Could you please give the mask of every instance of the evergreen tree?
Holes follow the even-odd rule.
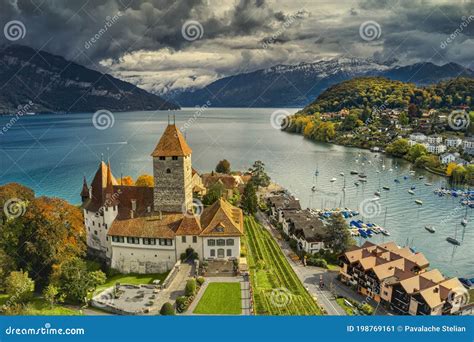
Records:
[[[242,198],[242,207],[244,211],[250,214],[254,214],[257,210],[258,206],[258,201],[256,193],[256,188],[252,181],[251,181],[246,184]]]
[[[354,242],[350,234],[347,223],[344,219],[341,214],[332,215],[326,228],[327,240],[325,243],[330,246],[334,253],[341,254],[345,252]]]

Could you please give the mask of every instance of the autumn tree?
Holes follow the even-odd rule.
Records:
[[[130,176],[125,176],[121,177],[121,185],[130,186],[134,185],[134,182],[132,177]]]
[[[458,165],[458,164],[454,162],[450,162],[447,166],[446,171],[446,176],[451,177],[454,170]]]
[[[221,160],[220,160],[216,166],[215,170],[218,174],[219,173],[229,174],[231,170],[229,161],[225,159]]]
[[[143,174],[138,177],[135,183],[135,186],[149,187],[153,187],[154,185],[154,180],[153,176],[147,174]]]
[[[12,198],[27,199],[22,204],[21,212],[7,220],[3,209],[1,214],[4,228],[0,230],[0,271],[5,267],[11,267],[15,269],[22,269],[35,275],[35,280],[40,288],[45,284],[53,268],[60,263],[77,256],[84,256],[86,249],[85,239],[86,235],[83,222],[83,216],[80,209],[63,200],[56,198],[41,197],[37,198],[31,197],[33,192],[27,188],[12,184],[0,187],[0,202],[4,203],[6,194]]]

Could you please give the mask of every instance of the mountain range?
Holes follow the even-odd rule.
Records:
[[[67,60],[62,57],[42,51],[38,51],[26,46],[14,45],[5,45],[0,48],[0,114],[8,114],[15,113],[19,107],[32,103],[28,108],[28,111],[41,113],[42,112],[65,113],[80,112],[92,112],[103,109],[111,111],[166,110],[179,109],[179,106],[172,102],[150,93],[132,84],[118,79],[110,75],[93,70]]]
[[[303,107],[310,103],[327,88],[341,82],[355,77],[372,76],[380,76],[405,82],[412,82],[419,86],[431,84],[444,80],[461,76],[474,77],[474,71],[454,63],[450,63],[438,66],[430,62],[419,63],[406,66],[399,66],[388,63],[382,63],[367,59],[356,59],[341,58],[318,61],[314,63],[301,63],[297,65],[280,65],[247,73],[238,74],[220,79],[201,89],[193,89],[171,94],[169,98],[184,107],[202,105],[208,101],[215,107]]]

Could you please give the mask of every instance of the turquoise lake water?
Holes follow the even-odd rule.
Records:
[[[385,226],[391,233],[390,237],[374,236],[373,242],[394,240],[401,245],[407,245],[425,254],[433,267],[437,267],[445,274],[451,276],[474,276],[474,220],[473,209],[468,210],[469,224],[464,229],[460,223],[466,212],[457,198],[439,198],[433,194],[434,187],[446,184],[444,178],[417,170],[415,176],[409,176],[410,165],[402,160],[397,160],[363,150],[308,141],[300,136],[279,131],[272,124],[272,113],[277,109],[227,109],[211,108],[203,110],[190,108],[172,112],[133,112],[113,114],[114,125],[101,131],[92,124],[92,113],[67,115],[35,115],[22,117],[0,137],[0,183],[19,182],[33,188],[38,195],[57,196],[76,204],[80,202],[79,194],[84,174],[90,182],[101,159],[110,159],[114,176],[129,175],[135,178],[142,173],[152,173],[152,161],[150,155],[167,123],[169,113],[175,115],[177,126],[182,128],[193,151],[192,164],[200,173],[212,170],[220,159],[227,158],[235,170],[247,169],[254,160],[263,160],[273,180],[287,188],[301,200],[303,206],[318,208],[347,207],[358,210],[363,201],[367,211],[374,210],[374,216],[369,219],[359,218]],[[350,176],[353,169],[367,173],[367,183],[355,186],[356,176]],[[369,201],[379,186],[390,186],[390,191],[382,191],[382,198],[375,204]],[[462,243],[457,248],[446,241],[448,236],[454,236]],[[313,176],[316,169],[320,171],[316,184],[318,191],[312,193],[311,188],[316,181]],[[438,231],[432,235],[424,229],[424,225],[434,225]],[[4,126],[13,117],[0,117],[0,128]],[[415,196],[407,192],[411,185],[416,185]],[[344,197],[342,190],[345,177],[347,191]],[[422,206],[414,204],[415,198],[424,201]],[[282,109],[292,114],[297,109]],[[425,186],[426,181],[434,186]],[[337,181],[329,182],[334,177]]]

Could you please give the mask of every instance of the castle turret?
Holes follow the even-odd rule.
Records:
[[[175,124],[169,124],[152,153],[153,161],[154,187],[154,210],[165,212],[179,212],[191,210],[192,206],[192,174],[191,159],[192,151]]]
[[[86,178],[84,175],[83,181],[83,185],[82,190],[80,195],[83,203],[89,199],[90,197],[90,191],[87,184]]]

